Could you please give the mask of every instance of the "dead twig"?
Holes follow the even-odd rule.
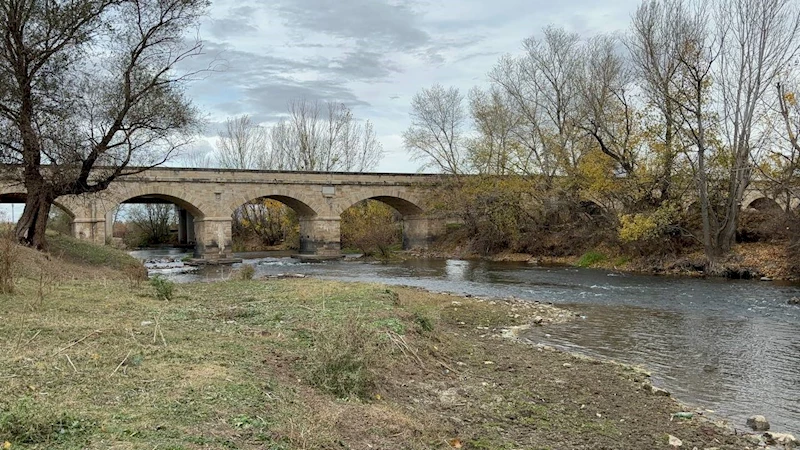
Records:
[[[438,360],[437,359],[437,363],[446,369],[455,374],[459,374],[460,372],[450,366],[442,361]]]
[[[141,346],[141,344],[136,337],[134,333],[132,328],[129,328],[128,331],[133,340],[136,344]]]
[[[30,339],[23,344],[23,346],[26,346],[32,342],[41,332],[41,330],[38,330]]]
[[[109,378],[113,376],[119,369],[127,360],[132,352],[130,349],[124,358],[117,366],[114,370],[109,376]]]
[[[155,319],[155,324],[153,338],[153,344],[157,344],[157,337],[159,337],[159,335],[164,346],[167,346],[167,344],[162,331],[160,323],[158,318]]]
[[[75,373],[79,373],[78,372],[76,368],[68,354],[65,354],[65,356],[70,365]]]
[[[425,364],[419,356],[417,352],[407,343],[403,336],[391,331],[387,331],[387,334],[390,339],[401,351],[404,355],[408,356],[412,356],[417,362],[421,368],[425,369]]]
[[[96,330],[79,339],[60,349],[52,355],[55,356],[81,342],[96,334],[100,334],[102,330]]]
[[[162,329],[160,325],[158,327],[158,332],[162,342],[164,346],[167,346],[167,343],[164,337]]]

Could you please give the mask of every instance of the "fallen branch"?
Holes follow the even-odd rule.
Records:
[[[153,338],[153,344],[157,344],[157,338],[159,335],[164,346],[168,346],[162,332],[160,324],[158,318],[155,319],[155,324]]]

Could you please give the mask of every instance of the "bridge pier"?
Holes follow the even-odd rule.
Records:
[[[300,217],[300,249],[299,253],[302,255],[314,255],[322,257],[337,257],[341,255],[340,228],[340,217]]]
[[[195,234],[194,218],[186,209],[176,206],[176,211],[178,219],[178,243],[182,245],[186,245],[196,241]]]
[[[437,219],[433,219],[423,216],[408,216],[403,218],[403,249],[409,250],[416,248],[426,249],[443,231],[443,222]]]
[[[232,219],[229,217],[206,217],[208,218],[194,220],[194,233],[196,241],[195,253],[195,257],[209,260],[228,259],[232,258]]]
[[[106,243],[106,222],[105,217],[101,218],[96,218],[74,217],[71,223],[71,229],[73,237],[83,240],[86,240],[101,245]]]

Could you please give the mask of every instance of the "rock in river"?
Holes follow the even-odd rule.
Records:
[[[794,297],[789,300],[788,299],[788,304],[793,305],[800,305],[800,297]]]
[[[766,431],[770,429],[770,424],[764,416],[760,415],[755,415],[748,418],[746,422],[747,426],[751,428],[752,430],[757,431]]]

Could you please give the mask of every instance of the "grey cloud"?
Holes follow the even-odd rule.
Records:
[[[184,63],[180,68],[194,71],[212,64],[221,68],[209,73],[202,79],[189,85],[189,94],[214,108],[217,112],[230,116],[248,113],[258,122],[275,122],[286,112],[289,102],[303,98],[313,100],[341,102],[351,106],[368,104],[358,98],[347,86],[348,81],[376,79],[385,76],[395,69],[377,53],[353,51],[340,58],[325,58],[310,60],[294,60],[236,50],[228,44],[207,42],[202,55]],[[300,71],[317,73],[316,80],[299,80],[292,78],[292,74]],[[215,136],[219,129],[219,123],[209,122],[206,127],[205,136]]]
[[[385,0],[275,0],[273,4],[280,15],[286,20],[288,25],[341,38],[354,39],[365,45],[401,50],[405,50],[422,46],[430,42],[430,35],[421,28],[419,15],[411,9],[408,4],[393,4]]]
[[[300,82],[277,77],[259,85],[244,89],[244,101],[250,104],[258,104],[261,111],[275,112],[279,114],[286,113],[290,102],[300,99],[318,100],[344,103],[350,106],[365,105],[369,104],[358,98],[340,82],[331,80],[308,81]]]
[[[394,72],[400,72],[401,68],[387,59],[383,54],[368,50],[358,49],[346,52],[342,57],[323,58],[291,59],[237,50],[230,44],[205,41],[202,55],[183,62],[181,68],[188,70],[200,70],[210,66],[216,68],[213,78],[223,78],[239,84],[244,84],[254,78],[276,74],[284,75],[299,71],[317,72],[323,78],[334,77],[341,78],[343,82],[357,80],[366,80],[383,78]]]
[[[210,20],[206,25],[205,28],[210,31],[212,35],[221,39],[233,38],[258,32],[258,27],[253,24],[253,17],[256,11],[255,7],[249,6],[241,6],[229,9],[227,16]]]
[[[251,24],[249,18],[234,18],[229,17],[225,18],[212,20],[207,26],[207,28],[211,33],[211,34],[219,38],[225,39],[254,33],[258,31],[257,27]]]
[[[383,55],[379,53],[370,51],[361,50],[348,52],[342,58],[332,60],[328,68],[335,73],[350,79],[379,79],[387,76],[394,72],[399,72],[403,70],[394,63],[387,61]]]

